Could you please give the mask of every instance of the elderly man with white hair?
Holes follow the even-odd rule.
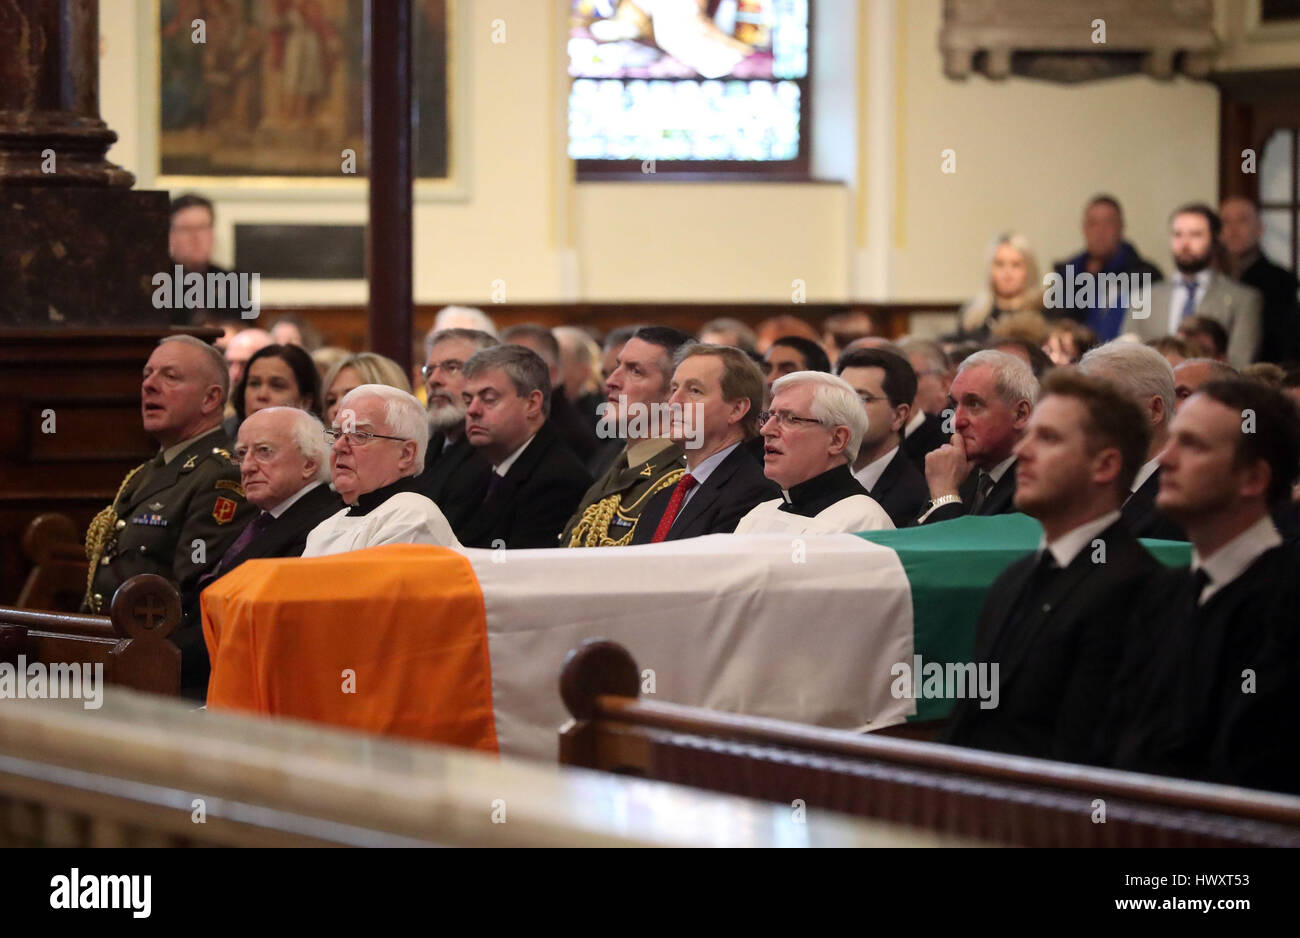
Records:
[[[1151,439],[1145,460],[1132,482],[1129,495],[1122,507],[1122,517],[1130,532],[1136,537],[1175,540],[1188,540],[1182,528],[1157,510],[1155,503],[1160,484],[1159,454],[1168,443],[1177,400],[1175,373],[1165,356],[1150,346],[1125,340],[1113,340],[1086,353],[1079,362],[1079,369],[1085,374],[1108,382],[1137,403],[1147,417],[1151,430]]]
[[[868,428],[868,418],[855,390],[844,379],[822,372],[803,371],[787,375],[773,382],[771,410],[759,416],[764,444],[764,475],[782,488],[781,497],[758,504],[739,521],[734,533],[828,534],[894,528],[886,511],[867,492],[850,471]]]
[[[460,546],[446,518],[433,501],[420,493],[417,476],[422,472],[430,433],[424,408],[412,394],[385,385],[367,384],[353,389],[341,401],[332,426],[323,433],[331,441],[330,462],[332,484],[347,507],[320,523],[308,536],[304,558],[334,554],[385,544],[410,543]]]
[[[1016,458],[1014,450],[1024,434],[1039,394],[1039,384],[1028,364],[1019,357],[998,350],[983,350],[964,359],[950,388],[952,417],[950,442],[925,455],[925,473],[931,499],[916,523],[933,523],[967,515],[992,515],[1016,512],[1013,500],[1016,489]]]

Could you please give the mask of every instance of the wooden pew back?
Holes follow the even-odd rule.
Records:
[[[629,654],[614,642],[590,641],[569,654],[561,678],[561,694],[573,718],[560,730],[559,762],[793,805],[836,811],[999,844],[1027,846],[1300,846],[1300,798],[958,748],[934,743],[858,734],[637,699],[641,673]]]
[[[20,655],[28,662],[103,664],[105,682],[152,693],[177,696],[180,690],[180,651],[169,638],[181,619],[180,597],[171,583],[159,576],[144,573],[128,580],[114,593],[108,617],[31,610],[14,607],[0,607],[0,659],[16,665]]]

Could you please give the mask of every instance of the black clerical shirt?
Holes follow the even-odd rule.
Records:
[[[783,502],[778,509],[807,517],[816,517],[820,512],[841,501],[852,496],[869,494],[853,475],[848,464],[843,464],[796,485],[787,491],[783,490]]]
[[[395,482],[359,496],[356,503],[350,506],[346,517],[359,517],[367,515],[395,495],[404,492],[414,492],[419,494],[418,476],[407,476]]]

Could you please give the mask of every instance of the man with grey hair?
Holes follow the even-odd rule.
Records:
[[[445,517],[432,500],[419,493],[417,477],[423,469],[430,431],[422,405],[412,394],[385,385],[367,384],[353,389],[341,401],[332,426],[323,433],[331,441],[330,464],[332,484],[347,507],[318,524],[308,535],[304,558],[334,554],[385,544],[404,543],[458,546],[458,542]]]
[[[844,379],[826,373],[806,371],[786,375],[773,382],[771,409],[760,417],[764,448],[764,475],[781,487],[781,497],[758,504],[739,521],[734,533],[828,534],[894,528],[886,511],[870,497],[850,471],[868,427],[868,417],[855,390]]]
[[[428,418],[431,434],[423,471],[419,477],[419,491],[435,502],[459,537],[463,537],[463,526],[484,497],[491,470],[490,464],[465,436],[465,406],[462,396],[465,363],[477,352],[498,344],[497,339],[483,331],[461,328],[448,328],[431,333],[426,342],[426,362],[421,371],[425,381]]]
[[[953,433],[949,442],[926,455],[925,472],[931,499],[916,522],[920,524],[933,523],[968,515],[990,515],[1015,512],[1013,501],[1016,489],[1015,448],[1026,430],[1040,387],[1028,364],[1016,356],[996,350],[982,350],[964,359],[950,388]]]
[[[227,549],[213,569],[201,577],[194,599],[197,605],[186,613],[199,622],[198,602],[202,590],[249,559],[297,557],[303,554],[309,532],[343,506],[339,498],[329,487],[329,446],[325,439],[321,422],[314,415],[294,407],[271,407],[252,414],[242,423],[234,453],[241,469],[241,483],[248,502],[260,510]],[[206,648],[183,661],[183,687],[201,693],[206,688],[209,670]]]
[[[1169,427],[1174,415],[1176,400],[1174,370],[1160,352],[1146,345],[1122,340],[1114,340],[1086,352],[1079,363],[1080,372],[1107,381],[1138,404],[1147,418],[1151,431],[1151,439],[1145,459],[1130,487],[1130,493],[1122,507],[1122,517],[1130,532],[1136,537],[1187,541],[1184,530],[1157,510],[1155,502],[1160,480],[1158,456],[1169,441]]]
[[[912,365],[917,377],[917,391],[911,407],[909,421],[904,427],[900,449],[923,472],[926,455],[946,443],[951,433],[943,430],[945,420],[943,412],[947,405],[948,389],[951,379],[949,359],[938,342],[918,338],[904,338],[898,342],[898,347]]]
[[[482,310],[478,308],[452,305],[445,307],[436,314],[434,324],[429,335],[431,336],[438,331],[455,328],[469,329],[484,332],[494,337],[498,337],[498,330],[492,319]]]
[[[91,566],[84,608],[91,613],[106,614],[116,589],[130,577],[144,573],[159,574],[177,586],[184,608],[196,610],[199,578],[219,560],[255,512],[241,490],[239,469],[231,454],[232,443],[221,427],[222,411],[229,388],[227,369],[220,353],[207,343],[186,334],[163,338],[145,364],[141,389],[141,411],[144,430],[160,444],[157,456],[128,473],[112,503],[93,520],[87,533],[86,547]],[[188,675],[206,653],[200,623],[192,616],[184,618],[173,638],[182,650],[182,666]]]
[[[464,528],[462,537],[466,546],[484,548],[529,548],[556,547],[564,524],[593,480],[582,463],[562,439],[548,419],[551,397],[550,373],[547,364],[535,351],[510,343],[479,351],[465,363],[462,396],[466,406],[466,435],[471,445],[477,447],[493,468],[485,494]]]
[[[534,323],[512,325],[502,333],[502,343],[520,345],[537,353],[547,363],[552,391],[548,419],[563,439],[584,464],[590,464],[599,449],[595,417],[581,415],[568,397],[562,378],[560,344],[552,330]]]

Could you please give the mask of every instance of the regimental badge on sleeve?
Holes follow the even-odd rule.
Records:
[[[237,507],[237,503],[233,499],[225,497],[217,497],[212,513],[215,520],[218,524],[225,524],[230,522],[234,518]]]

